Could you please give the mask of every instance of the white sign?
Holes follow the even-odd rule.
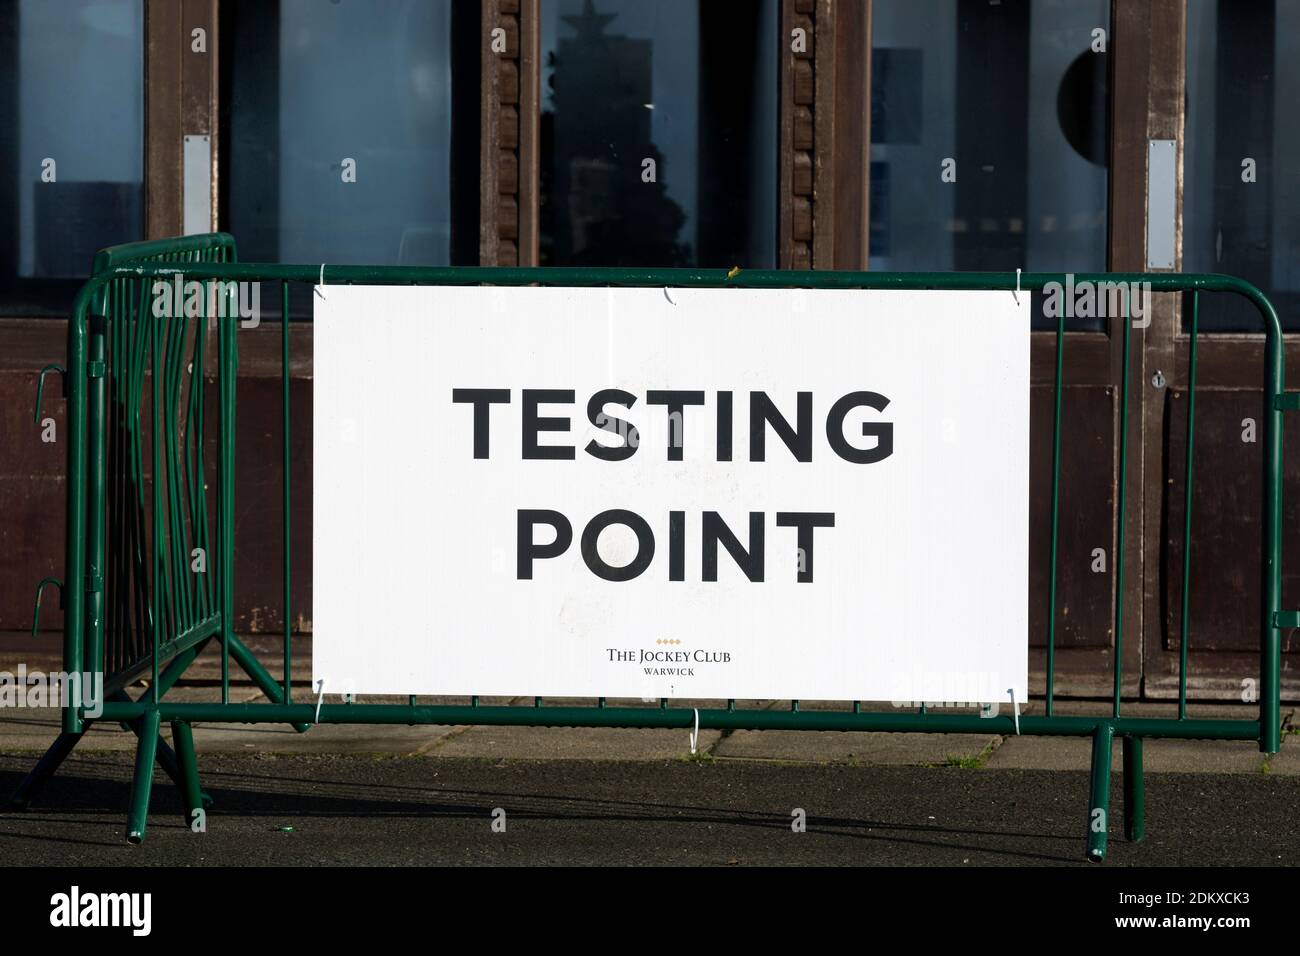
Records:
[[[325,286],[315,301],[313,672],[327,693],[582,697],[805,699],[1008,703],[1027,699],[1029,297],[999,292]]]

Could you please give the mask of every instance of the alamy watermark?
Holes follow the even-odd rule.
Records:
[[[104,685],[102,672],[79,673],[28,671],[25,663],[20,663],[16,672],[0,671],[0,708],[61,708],[70,704],[83,710],[84,716],[93,719],[103,715]]]
[[[1043,314],[1049,318],[1105,318],[1109,317],[1132,318],[1134,328],[1146,329],[1151,323],[1151,282],[1131,282],[1076,280],[1074,274],[1068,272],[1064,286],[1058,282],[1047,282],[1043,288]]]
[[[260,282],[239,282],[232,280],[186,280],[182,274],[175,274],[170,282],[165,279],[157,279],[152,286],[152,314],[159,318],[199,318],[204,317],[239,318],[241,328],[256,328],[260,323]]]
[[[51,926],[57,928],[129,928],[135,937],[149,936],[151,932],[152,893],[146,892],[85,892],[77,885],[72,885],[67,893],[57,893],[50,897],[51,910],[49,920]]]
[[[994,672],[942,671],[918,670],[910,672],[894,672],[891,676],[891,683],[895,689],[889,701],[894,708],[914,708],[923,706],[929,709],[978,708],[984,717],[993,717],[999,713],[1001,703],[1011,703],[1014,699],[1007,688],[1003,676]],[[925,688],[923,693],[919,698],[914,691],[918,688]]]

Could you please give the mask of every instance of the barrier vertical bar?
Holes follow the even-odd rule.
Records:
[[[1180,621],[1179,682],[1179,719],[1187,719],[1187,683],[1190,580],[1190,539],[1193,496],[1193,461],[1195,406],[1195,391],[1197,372],[1198,321],[1199,293],[1193,290],[1189,355],[1187,423],[1186,428],[1185,476],[1182,582]]]
[[[158,667],[159,633],[162,627],[164,589],[162,579],[163,529],[162,502],[162,433],[160,400],[160,318],[150,314],[152,426],[152,488],[153,510],[152,517],[153,565],[153,608],[150,695],[154,703],[158,703]],[[149,733],[156,737],[157,719],[154,720],[154,730]]]
[[[210,573],[206,562],[209,558],[210,544],[206,519],[206,492],[207,482],[203,456],[203,447],[206,435],[203,425],[204,388],[203,346],[207,333],[208,323],[205,319],[195,330],[186,429],[187,501],[189,508],[191,531],[194,544],[203,550],[205,561],[203,573],[199,576],[191,576],[189,585],[193,593],[197,619],[204,619],[213,613],[209,591]],[[213,288],[219,297],[224,286],[219,280]],[[205,303],[209,285],[205,281]]]
[[[1048,623],[1047,642],[1046,715],[1050,717],[1053,712],[1054,698],[1056,597],[1057,593],[1057,562],[1059,531],[1059,505],[1060,445],[1063,375],[1064,309],[1060,309],[1057,319],[1056,341],[1051,504],[1051,528],[1049,590],[1047,607]]]
[[[105,553],[104,505],[106,472],[106,335],[110,296],[119,283],[111,282],[95,295],[95,306],[88,317],[89,332],[87,377],[89,428],[86,438],[89,471],[87,476],[86,529],[87,547],[85,579],[68,581],[67,588],[84,590],[86,595],[83,665],[72,673],[101,672],[104,624],[103,592]]]
[[[1281,545],[1282,411],[1279,405],[1285,386],[1283,340],[1275,309],[1263,299],[1262,312],[1266,321],[1265,411],[1264,420],[1264,511],[1262,603],[1263,607],[1260,654],[1261,681],[1260,696],[1260,751],[1275,754],[1280,749],[1280,633],[1277,615],[1281,609]]]
[[[283,444],[282,478],[283,482],[283,595],[284,608],[283,695],[285,703],[291,703],[291,550],[290,427],[289,307],[288,282],[282,280],[281,345],[282,369]]]
[[[191,561],[187,541],[184,501],[185,457],[179,434],[182,417],[181,397],[184,390],[186,363],[186,347],[190,327],[189,316],[182,314],[171,318],[168,322],[166,344],[168,375],[166,386],[166,449],[168,468],[167,502],[169,515],[171,571],[172,619],[175,623],[168,633],[169,638],[173,638],[196,623],[190,595]],[[206,327],[209,284],[205,279],[201,284],[200,316],[195,324],[196,334]]]
[[[1120,423],[1120,451],[1118,477],[1117,534],[1117,544],[1114,565],[1115,569],[1114,688],[1113,715],[1118,718],[1121,711],[1123,634],[1125,528],[1126,520],[1127,454],[1128,448],[1131,345],[1131,326],[1128,298],[1125,294],[1123,314],[1123,348]]]
[[[105,426],[108,434],[106,457],[107,465],[105,517],[106,529],[105,582],[117,581],[122,573],[123,550],[120,543],[123,510],[121,506],[123,481],[122,455],[123,433],[121,389],[121,365],[123,326],[129,321],[131,305],[129,301],[124,309],[114,309],[117,320],[109,323],[107,330],[107,358],[105,372],[108,382]],[[104,604],[105,634],[103,649],[98,658],[106,675],[116,666],[111,659],[111,645],[120,644],[125,628],[122,618],[121,589],[107,596]],[[117,635],[115,640],[108,635]]]
[[[235,392],[236,359],[234,345],[234,317],[218,317],[221,386],[220,443],[220,475],[219,480],[220,508],[221,569],[222,691],[222,703],[229,703],[230,655],[234,629],[233,624],[234,504]]]

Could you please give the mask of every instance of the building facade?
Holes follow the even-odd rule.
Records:
[[[216,230],[234,233],[242,261],[377,264],[661,266],[922,271],[1184,271],[1233,273],[1269,295],[1288,330],[1300,330],[1300,137],[1285,111],[1300,92],[1300,0],[261,0],[0,0],[0,216],[0,631],[28,628],[35,582],[62,569],[63,455],[59,390],[44,399],[54,433],[30,416],[39,368],[62,358],[68,306],[97,248],[126,241]],[[1057,630],[1058,695],[1107,690],[1114,646],[1116,547],[1124,547],[1127,691],[1157,698],[1175,695],[1185,603],[1193,696],[1235,700],[1257,667],[1260,541],[1259,441],[1263,337],[1238,303],[1206,295],[1201,305],[1191,575],[1184,602],[1182,541],[1190,313],[1180,296],[1155,295],[1148,323],[1134,330],[1128,419],[1120,411],[1124,317],[1082,308],[1066,322]],[[240,335],[237,628],[280,630],[279,305],[267,295],[266,323]],[[1056,320],[1037,301],[1032,348],[1030,647],[1039,676],[1046,637]],[[311,435],[299,427],[293,447],[294,552],[311,556]],[[294,408],[311,410],[311,301],[290,300]],[[294,564],[294,630],[311,631],[311,561]],[[1300,602],[1300,535],[1288,535],[1284,604]],[[1300,697],[1293,632],[1284,646],[1284,697]],[[1300,481],[1288,476],[1285,527],[1300,527]],[[51,641],[61,616],[49,606],[40,623]],[[1130,467],[1119,473],[1121,430],[1127,429]],[[1119,528],[1120,486],[1129,504]]]

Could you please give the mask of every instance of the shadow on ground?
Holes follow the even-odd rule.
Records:
[[[532,864],[1054,865],[1082,863],[1088,775],[1069,771],[854,766],[733,761],[497,761],[474,758],[205,754],[199,758],[204,788],[214,799],[205,834],[187,830],[177,789],[160,771],[156,777],[148,839],[138,848],[123,842],[131,769],[129,754],[102,752],[73,756],[26,813],[0,813],[0,863],[11,865],[329,865]],[[1286,824],[1300,799],[1300,779],[1262,775],[1169,773],[1147,776],[1147,841],[1130,845],[1122,839],[1121,782],[1117,774],[1112,799],[1111,863],[1154,865],[1297,865],[1300,851]],[[0,754],[0,793],[6,798],[34,762],[34,755]],[[793,831],[798,810],[806,817],[806,832]]]

